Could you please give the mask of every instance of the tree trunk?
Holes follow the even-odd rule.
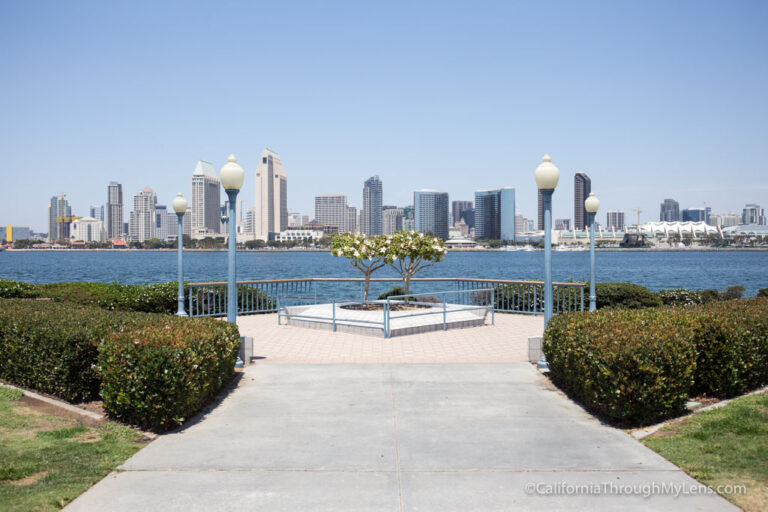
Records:
[[[409,295],[410,277],[412,276],[406,275],[404,279],[404,292],[405,296],[404,301],[405,305],[409,305]]]
[[[368,299],[370,280],[370,274],[366,274],[365,277],[364,290],[363,299],[363,303],[367,303]]]

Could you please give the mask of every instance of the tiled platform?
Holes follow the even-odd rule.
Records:
[[[540,336],[543,330],[543,316],[502,314],[496,313],[494,325],[486,325],[469,329],[442,330],[388,339],[347,333],[282,325],[278,327],[277,314],[241,316],[237,320],[241,335],[254,337],[254,356],[268,362],[285,363],[437,363],[482,362],[527,362],[528,337]]]
[[[342,306],[326,303],[320,304],[287,307],[284,311],[288,316],[282,318],[288,325],[298,327],[332,330],[333,326],[338,331],[361,335],[384,337],[384,311],[367,311],[346,309]],[[390,316],[390,337],[418,334],[447,329],[477,327],[491,322],[490,312],[484,308],[466,309],[472,306],[447,304],[444,311],[442,303],[428,308],[403,311],[391,311]]]

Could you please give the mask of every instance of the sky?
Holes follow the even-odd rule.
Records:
[[[241,197],[247,209],[254,205],[254,171],[265,146],[280,154],[288,180],[288,211],[314,214],[314,195],[344,192],[353,206],[361,207],[363,181],[376,173],[383,179],[384,204],[410,205],[414,189],[433,188],[448,191],[452,200],[472,200],[476,189],[515,186],[519,212],[536,217],[535,168],[547,152],[562,175],[554,196],[553,218],[573,218],[573,173],[586,172],[601,203],[600,223],[608,210],[625,209],[629,224],[637,220],[633,208],[642,209],[641,221],[658,220],[660,201],[669,197],[679,201],[681,208],[710,206],[715,213],[741,210],[746,202],[768,207],[768,1],[670,1],[336,2],[111,2],[3,0],[0,9],[0,222],[47,232],[47,205],[52,195],[67,194],[75,215],[88,215],[88,205],[105,203],[109,181],[122,182],[127,217],[134,195],[147,185],[156,191],[160,203],[169,204],[178,191],[189,197],[192,173],[199,158],[221,167],[232,152],[247,172]]]

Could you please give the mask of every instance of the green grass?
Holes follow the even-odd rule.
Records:
[[[28,512],[58,510],[106,475],[144,445],[139,434],[129,428],[110,422],[91,428],[72,420],[36,412],[18,401],[21,394],[0,386],[0,511]]]
[[[768,511],[768,393],[761,393],[736,399],[724,407],[700,413],[674,422],[643,441],[649,447],[680,467],[696,479],[713,488],[722,485],[746,485],[746,493],[723,494],[730,501],[751,512],[759,510]]]

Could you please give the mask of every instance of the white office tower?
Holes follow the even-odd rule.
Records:
[[[384,235],[390,235],[403,229],[403,208],[385,208],[382,213],[382,230]]]
[[[342,194],[324,194],[315,197],[315,221],[325,226],[336,227],[339,233],[347,232],[348,214],[347,197]]]
[[[190,207],[192,212],[191,225],[192,231],[202,234],[207,233],[211,234],[220,232],[221,220],[221,198],[220,181],[216,174],[213,164],[199,160],[192,175],[192,190]]]
[[[157,202],[155,193],[150,188],[146,188],[134,197],[134,206],[133,210],[130,214],[129,229],[129,240],[134,241],[143,242],[152,238],[156,238],[156,218],[155,207]]]
[[[265,148],[256,172],[255,187],[255,212],[254,233],[256,237],[266,240],[270,233],[279,233],[288,228],[287,190],[287,178],[278,155],[270,150]]]
[[[355,207],[348,206],[347,211],[347,232],[352,233],[359,233],[358,219],[358,215],[357,208]]]
[[[85,217],[74,220],[71,225],[71,241],[96,242],[106,242],[106,233],[104,227],[104,223],[100,220],[90,217]]]

